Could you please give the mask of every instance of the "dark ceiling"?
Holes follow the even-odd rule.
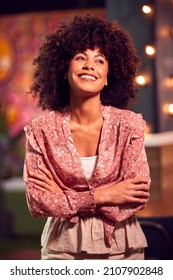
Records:
[[[73,9],[94,8],[102,8],[106,5],[104,0],[54,0],[31,0],[27,1],[17,0],[1,0],[0,7],[0,14],[24,13],[28,12],[39,11],[51,11],[56,10]]]

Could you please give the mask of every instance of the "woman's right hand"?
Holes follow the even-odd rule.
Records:
[[[94,195],[95,203],[98,205],[106,205],[104,204],[111,205],[119,205],[129,203],[140,203],[142,204],[147,202],[149,197],[149,186],[147,180],[144,178],[139,178],[135,177],[137,178],[127,179],[125,180],[107,187],[98,189],[95,190]]]
[[[30,172],[30,176],[29,181],[30,182],[34,184],[34,188],[38,190],[40,190],[44,192],[48,191],[54,193],[62,193],[62,191],[60,187],[58,186],[54,180],[53,176],[49,170],[46,167],[39,165],[39,169],[41,172],[42,173],[36,172]]]

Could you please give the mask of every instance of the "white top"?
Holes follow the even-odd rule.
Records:
[[[95,169],[96,163],[97,165],[97,160],[98,156],[92,156],[90,157],[80,157],[82,165],[84,170],[85,176],[88,179],[90,179],[92,176]]]

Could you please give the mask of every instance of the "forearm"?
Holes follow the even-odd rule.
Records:
[[[51,216],[62,218],[67,219],[65,218],[70,218],[79,213],[87,212],[88,213],[93,213],[95,210],[95,205],[93,193],[91,191],[81,192],[77,192],[73,190],[69,190],[58,193],[52,193],[48,191],[40,191],[34,188],[34,186],[28,185],[27,188],[27,197],[28,207],[32,215],[36,217]]]
[[[98,189],[97,191],[97,188],[94,192],[94,199],[95,203],[97,206],[102,205],[104,205],[106,200],[108,199],[104,196],[104,194],[103,190]]]
[[[134,214],[138,211],[144,208],[148,200],[149,194],[149,187],[147,178],[133,178],[129,179],[119,182],[120,183],[115,183],[108,187],[99,189],[94,192],[95,203],[97,204],[97,210],[101,213],[106,217],[114,221],[121,221],[126,219]]]

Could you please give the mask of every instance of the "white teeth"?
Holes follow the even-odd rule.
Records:
[[[90,75],[88,75],[84,74],[86,75],[81,75],[80,78],[84,79],[91,80],[95,81],[96,79],[97,78]]]

